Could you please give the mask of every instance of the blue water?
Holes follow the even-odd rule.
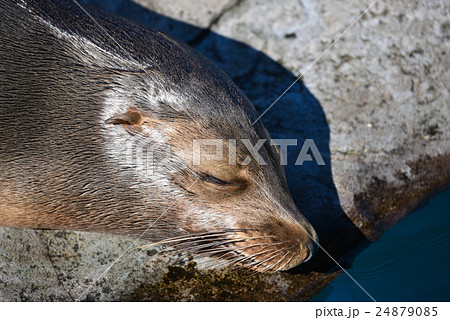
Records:
[[[377,241],[373,243],[357,256],[353,263],[351,268],[347,270],[376,301],[450,301],[450,189],[432,200],[424,207],[411,214],[389,230]],[[372,301],[346,274],[342,273],[336,280],[323,289],[321,293],[310,301]]]

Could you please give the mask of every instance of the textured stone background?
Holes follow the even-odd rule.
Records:
[[[322,246],[346,267],[368,240],[374,241],[387,229],[438,192],[448,187],[450,180],[450,113],[448,85],[450,78],[450,5],[448,1],[380,1],[336,43],[274,107],[262,119],[273,138],[299,138],[300,147],[290,147],[287,176],[292,194],[301,211],[308,217],[318,231]],[[40,301],[45,300],[102,300],[305,300],[311,298],[340,273],[339,268],[322,252],[310,262],[290,272],[270,275],[252,274],[237,270],[212,270],[207,267],[209,262],[173,253],[151,260],[155,251],[126,250],[145,243],[111,236],[76,232],[20,230],[0,228],[0,300]],[[146,0],[93,0],[85,2],[164,31],[192,45],[225,70],[247,94],[261,113],[373,2],[361,0],[326,1],[224,0],[178,1]],[[293,166],[303,139],[313,138],[327,163],[323,168],[311,163],[301,166]],[[109,265],[120,257],[119,261],[99,281],[95,281]]]

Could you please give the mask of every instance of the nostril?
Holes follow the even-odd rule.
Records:
[[[317,248],[317,246],[315,242],[311,241],[312,242],[309,242],[307,246],[308,250],[308,255],[306,259],[302,262],[306,262],[310,260],[313,256]]]
[[[308,250],[308,255],[304,261],[302,262],[304,263],[308,261],[312,258],[313,254],[311,250],[310,249],[309,247]]]

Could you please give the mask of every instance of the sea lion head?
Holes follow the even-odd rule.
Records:
[[[199,254],[215,256],[258,271],[269,272],[289,269],[309,259],[315,251],[318,243],[317,235],[312,226],[298,210],[289,193],[277,147],[271,144],[269,134],[257,117],[254,106],[223,72],[193,50],[158,32],[156,37],[161,37],[170,44],[171,54],[178,60],[169,62],[167,56],[157,57],[158,67],[147,69],[145,73],[117,76],[115,82],[121,83],[120,90],[116,88],[105,100],[105,129],[113,147],[109,148],[111,157],[117,157],[117,153],[135,153],[134,168],[148,187],[148,194],[158,194],[168,204],[173,203],[153,228],[173,227],[165,243]],[[133,142],[123,150],[127,142]],[[141,163],[145,153],[145,165]],[[147,158],[151,152],[151,161]]]
[[[68,14],[59,2],[48,7],[44,1],[42,9],[32,7],[29,11],[53,44],[50,56],[59,65],[44,71],[53,84],[47,100],[56,121],[67,131],[67,123],[71,122],[69,139],[60,149],[73,154],[73,158],[82,160],[75,173],[64,167],[70,177],[70,188],[77,196],[69,200],[57,198],[61,203],[73,201],[76,205],[76,213],[58,212],[54,223],[41,224],[54,228],[107,232],[131,236],[167,244],[198,254],[213,256],[259,271],[268,272],[288,269],[310,259],[317,246],[317,236],[312,226],[299,211],[290,196],[276,147],[270,144],[270,137],[258,117],[254,106],[226,74],[193,49],[158,31],[144,27],[89,9],[89,17],[73,4],[70,10],[79,14]]]

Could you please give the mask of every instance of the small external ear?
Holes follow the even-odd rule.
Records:
[[[132,107],[130,107],[127,112],[113,116],[105,121],[106,124],[120,125],[125,125],[140,126],[144,123],[145,119],[145,114],[141,111],[136,108]]]

